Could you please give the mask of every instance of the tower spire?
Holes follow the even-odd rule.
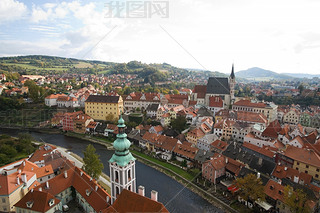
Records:
[[[124,188],[135,193],[136,190],[136,184],[135,159],[132,155],[129,150],[131,143],[127,138],[127,134],[125,132],[125,128],[126,126],[121,114],[118,121],[118,131],[117,138],[114,142],[113,145],[115,152],[109,161],[110,172],[111,192],[111,203],[113,203]]]
[[[232,70],[230,76],[231,79],[234,79],[235,78],[234,69],[234,62],[232,65]]]

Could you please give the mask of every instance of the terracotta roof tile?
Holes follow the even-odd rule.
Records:
[[[15,204],[15,207],[23,208],[25,209],[34,211],[39,212],[46,212],[50,209],[54,208],[56,205],[60,203],[60,200],[56,198],[52,195],[50,193],[38,191],[29,191],[20,201]],[[32,203],[32,207],[30,209],[27,205],[28,202]],[[51,200],[54,204],[51,206],[50,207],[49,203]]]
[[[270,197],[274,200],[279,200],[283,202],[284,202],[284,186],[283,186],[276,182],[272,180],[269,180],[267,184],[265,185],[264,190],[265,194]]]
[[[261,154],[270,158],[273,158],[275,154],[273,153],[275,152],[270,151],[266,146],[262,148],[250,143],[246,142],[244,142],[243,145],[243,147],[245,147]]]
[[[314,150],[310,149],[300,148],[289,145],[285,151],[284,155],[292,159],[305,163],[305,164],[314,166],[318,168],[320,168],[320,157]]]
[[[123,189],[119,196],[113,204],[113,205],[106,209],[101,212],[104,213],[118,213],[137,212],[169,212],[162,203],[152,200],[146,197],[130,191],[126,189]]]

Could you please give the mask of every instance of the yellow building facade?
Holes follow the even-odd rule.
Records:
[[[112,96],[94,95],[90,95],[86,101],[85,102],[85,113],[91,117],[95,120],[102,120],[109,121],[117,119],[119,116],[123,111],[123,101],[121,96]]]
[[[314,165],[304,163],[300,161],[294,160],[293,168],[297,169],[300,172],[306,173],[313,176],[314,179],[319,180],[320,180],[320,167],[318,167]]]

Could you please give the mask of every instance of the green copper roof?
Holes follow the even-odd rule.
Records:
[[[118,121],[119,134],[117,134],[117,139],[114,141],[113,146],[115,150],[115,152],[112,157],[112,158],[108,161],[112,163],[115,162],[120,166],[124,167],[125,166],[132,160],[134,161],[135,159],[132,155],[129,150],[131,143],[127,138],[127,134],[124,131],[125,126],[124,121],[122,118],[122,116],[120,116],[120,118]]]

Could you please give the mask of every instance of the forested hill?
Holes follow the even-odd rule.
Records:
[[[43,75],[67,73],[102,74],[137,74],[139,78],[143,79],[145,83],[151,83],[157,81],[166,81],[172,79],[186,79],[192,73],[199,73],[200,71],[191,70],[175,67],[167,63],[158,64],[154,63],[150,64],[146,64],[138,61],[131,61],[127,63],[120,63],[108,62],[93,60],[83,60],[72,58],[68,58],[40,55],[30,55],[26,56],[4,57],[0,58],[0,73],[5,73],[10,75],[10,73],[29,74],[38,74]],[[205,72],[200,75],[216,76],[225,75],[217,72]]]

